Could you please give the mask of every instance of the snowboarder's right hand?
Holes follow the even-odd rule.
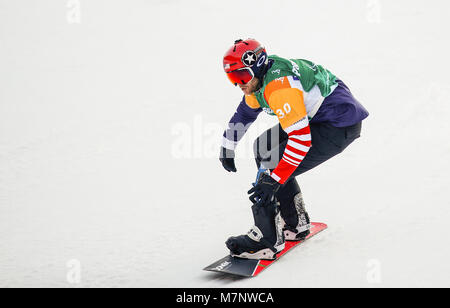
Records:
[[[278,191],[281,186],[277,181],[267,174],[263,173],[254,187],[251,188],[247,193],[251,195],[249,198],[253,204],[258,203],[262,205],[265,205],[274,201],[275,195]]]
[[[221,147],[219,160],[220,160],[225,170],[226,170],[229,172],[237,172],[237,170],[235,166],[235,162],[234,161],[235,155],[234,151]]]

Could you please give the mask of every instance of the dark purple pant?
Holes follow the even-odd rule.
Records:
[[[279,190],[276,195],[281,205],[282,216],[288,224],[295,226],[298,219],[293,201],[294,196],[301,191],[295,177],[316,167],[324,162],[340,153],[356,139],[360,137],[362,125],[362,120],[369,115],[367,111],[354,97],[347,86],[341,80],[337,80],[339,85],[332,94],[325,99],[315,116],[310,120],[311,140],[312,146],[301,163],[286,182]],[[265,132],[255,140],[254,151],[256,161],[258,168],[262,165],[266,168],[273,170],[278,164],[283,155],[288,140],[288,136],[281,127],[279,124]]]
[[[303,160],[288,180],[277,192],[276,197],[280,203],[283,219],[290,225],[295,226],[298,220],[293,202],[294,196],[301,191],[297,181],[295,177],[319,165],[343,151],[349,145],[360,136],[361,128],[361,121],[353,126],[340,128],[334,127],[329,124],[323,123],[311,123],[310,125],[312,140],[312,146]],[[288,140],[288,136],[282,129],[279,124],[263,133],[255,142],[254,147],[256,161],[258,168],[263,164],[265,168],[274,169],[283,155]]]
[[[342,127],[338,128],[326,123],[311,123],[310,125],[312,146],[303,160],[294,172],[291,177],[292,178],[301,174],[319,165],[334,156],[340,153],[351,143],[360,136],[362,122],[356,124],[348,127]],[[263,164],[268,169],[275,169],[283,155],[288,140],[288,136],[279,124],[268,130],[256,139],[254,146],[254,153],[258,168]]]

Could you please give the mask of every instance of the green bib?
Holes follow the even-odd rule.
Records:
[[[301,59],[285,59],[274,55],[269,56],[269,60],[273,60],[273,63],[265,75],[261,89],[254,93],[258,102],[263,110],[270,115],[276,115],[270,108],[264,96],[265,89],[268,84],[275,79],[289,76],[293,76],[293,78],[299,80],[303,88],[304,92],[309,92],[314,86],[318,86],[323,97],[328,97],[337,84],[335,75],[321,66],[317,65],[310,61]]]

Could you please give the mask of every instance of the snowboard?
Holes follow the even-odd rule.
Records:
[[[229,274],[246,277],[255,277],[275,262],[289,251],[327,228],[327,225],[323,223],[311,223],[310,233],[304,240],[298,241],[286,241],[285,248],[277,254],[277,258],[274,260],[255,260],[233,257],[229,255],[204,268],[205,271],[209,271]]]

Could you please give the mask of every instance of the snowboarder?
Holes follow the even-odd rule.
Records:
[[[237,172],[234,161],[236,145],[263,109],[267,114],[278,116],[279,124],[271,128],[257,138],[254,144],[254,152],[257,168],[269,170],[261,174],[256,184],[249,191],[255,225],[247,234],[230,238],[225,242],[232,256],[251,259],[275,259],[277,253],[284,249],[286,241],[296,241],[305,238],[310,232],[310,219],[306,211],[301,191],[295,177],[315,167],[341,152],[356,139],[360,136],[362,120],[368,117],[368,112],[354,97],[347,86],[327,69],[310,61],[301,59],[286,59],[274,55],[268,56],[265,48],[254,39],[237,40],[224,56],[223,63],[226,75],[233,84],[240,87],[244,95],[224,134],[219,160],[228,172]]]

